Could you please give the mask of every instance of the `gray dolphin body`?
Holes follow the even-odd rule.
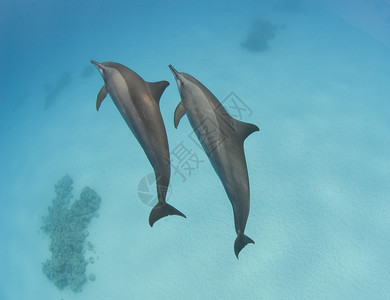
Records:
[[[105,83],[97,97],[96,107],[98,111],[101,103],[108,93],[112,99],[122,116],[144,150],[155,172],[158,198],[158,203],[152,210],[149,217],[149,223],[151,227],[155,222],[164,216],[173,215],[186,216],[165,201],[170,178],[170,160],[168,142],[165,128],[159,106],[159,102],[161,95],[170,82],[162,81],[153,83],[144,81],[139,75],[128,68],[118,63],[110,62],[99,63],[92,60],[91,62],[95,65],[101,74]]]
[[[249,182],[246,162],[243,145],[245,139],[252,133],[260,129],[255,125],[239,121],[230,116],[215,96],[201,83],[189,74],[177,72],[171,64],[170,66],[178,85],[181,97],[181,101],[175,111],[175,127],[177,128],[179,122],[183,115],[186,114],[192,127],[196,134],[213,167],[221,180],[233,208],[235,225],[237,236],[234,246],[234,250],[237,257],[240,251],[249,243],[255,242],[244,234],[250,207],[250,197]]]

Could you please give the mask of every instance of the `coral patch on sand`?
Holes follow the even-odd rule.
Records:
[[[88,262],[84,257],[88,233],[87,228],[92,218],[97,216],[97,212],[99,208],[101,200],[100,196],[92,189],[88,187],[84,187],[78,200],[75,200],[71,205],[73,186],[72,188],[73,180],[67,175],[58,181],[55,187],[55,191],[56,195],[48,209],[48,214],[43,217],[43,224],[42,229],[50,238],[50,250],[52,254],[50,259],[43,263],[42,271],[59,289],[63,289],[68,286],[75,292],[81,292],[84,284],[87,282],[86,269]]]

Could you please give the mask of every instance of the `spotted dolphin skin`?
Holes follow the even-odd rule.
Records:
[[[234,245],[235,254],[237,258],[241,250],[249,243],[254,243],[253,240],[244,234],[250,207],[250,195],[248,174],[243,144],[246,138],[252,133],[260,129],[255,125],[239,121],[230,116],[215,96],[200,82],[189,74],[179,72],[170,64],[170,68],[176,80],[180,92],[181,100],[175,111],[174,120],[176,129],[182,116],[186,114],[189,121],[212,165],[221,180],[233,208],[235,227],[237,235]]]
[[[158,203],[152,210],[149,217],[149,223],[151,227],[158,220],[163,217],[170,215],[186,216],[165,201],[170,178],[170,160],[167,136],[159,106],[160,98],[165,89],[170,83],[166,81],[155,82],[153,83],[144,81],[138,74],[121,64],[112,62],[107,62],[99,63],[93,60],[91,62],[97,67],[105,83],[98,94],[96,106],[97,111],[108,92],[117,108],[142,147],[152,166],[155,173],[158,199]]]

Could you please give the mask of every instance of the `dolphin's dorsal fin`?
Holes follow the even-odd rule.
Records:
[[[235,120],[235,128],[237,136],[242,142],[243,143],[248,136],[252,133],[259,130],[258,126],[257,126],[253,124]]]
[[[175,128],[177,128],[179,123],[181,119],[185,113],[186,111],[182,100],[177,107],[176,106],[174,117],[174,124]]]
[[[104,99],[107,95],[107,87],[108,86],[104,85],[103,86],[99,92],[97,98],[96,107],[97,111],[98,111],[101,104]]]
[[[146,84],[149,90],[152,97],[158,105],[161,97],[165,89],[169,86],[169,82],[167,81],[160,81],[158,82],[146,82]]]

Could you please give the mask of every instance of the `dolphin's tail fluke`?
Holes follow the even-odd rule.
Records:
[[[250,238],[244,234],[243,233],[239,233],[236,239],[234,244],[234,248],[235,254],[238,260],[238,255],[243,248],[249,243],[254,243],[252,244],[256,243]]]
[[[154,226],[152,225],[158,220],[166,216],[171,215],[178,215],[183,217],[186,218],[186,216],[178,210],[172,206],[166,203],[158,203],[152,210],[149,217],[149,222],[150,226]]]

